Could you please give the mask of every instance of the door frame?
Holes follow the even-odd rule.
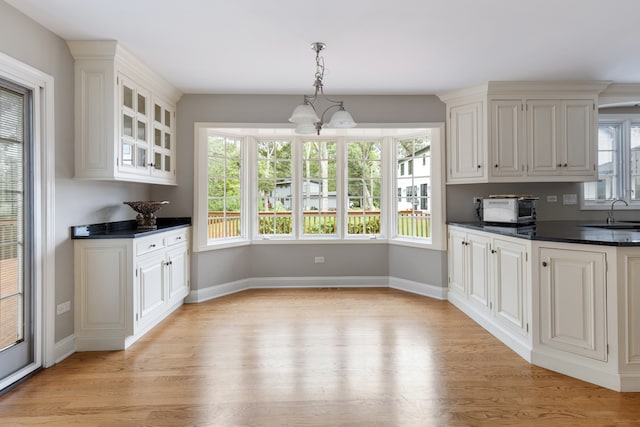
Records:
[[[32,113],[33,173],[33,208],[34,212],[33,249],[33,302],[34,362],[4,379],[0,381],[0,390],[19,380],[40,367],[49,367],[56,363],[55,356],[55,153],[54,78],[47,74],[18,60],[0,52],[0,77],[31,90],[33,109]]]

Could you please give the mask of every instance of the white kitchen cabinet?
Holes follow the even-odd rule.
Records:
[[[67,41],[75,62],[75,177],[81,179],[130,181],[171,185],[176,185],[175,105],[182,94],[156,74],[115,41]]]
[[[528,284],[529,279],[527,269],[528,256],[527,252],[528,246],[512,240],[495,238],[492,245],[493,277],[495,294],[493,298],[494,302],[494,313],[496,320],[506,328],[525,336],[529,334],[528,313],[529,315]]]
[[[520,354],[525,355],[531,349],[529,325],[530,321],[529,298],[530,271],[528,261],[529,243],[520,239],[506,237],[449,226],[449,300],[480,324],[488,329]]]
[[[559,350],[603,361],[607,361],[606,310],[606,257],[604,253],[541,247],[539,251],[540,266],[538,265],[540,281],[540,339],[542,344]]]
[[[528,176],[574,176],[586,179],[593,179],[597,178],[596,158],[597,154],[597,126],[595,100],[530,100],[526,101],[527,119],[527,139],[529,146],[529,155]]]
[[[597,96],[610,82],[490,82],[484,85],[440,95],[441,99],[447,104],[447,182],[452,184],[459,183],[509,182],[587,181],[597,179]]]
[[[489,275],[490,267],[490,247],[491,239],[486,235],[454,229],[450,229],[449,236],[449,289],[476,306],[480,309],[490,310],[490,279]]]
[[[490,125],[489,134],[491,155],[490,159],[489,172],[491,177],[522,177],[526,175],[526,146],[525,142],[523,104],[521,100],[498,100],[490,101]]]
[[[81,351],[125,349],[181,305],[190,290],[189,275],[190,256],[189,252],[190,228],[180,228],[137,238],[107,239],[74,239],[75,267],[75,326],[76,348]]]
[[[483,101],[474,101],[465,104],[452,106],[449,110],[449,143],[447,147],[448,169],[448,181],[453,182],[457,181],[462,182],[469,180],[481,179],[486,178],[486,166],[484,158],[483,127]]]

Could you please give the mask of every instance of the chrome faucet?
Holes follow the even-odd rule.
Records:
[[[621,202],[625,204],[625,206],[629,206],[627,202],[621,199],[617,199],[613,201],[611,205],[611,209],[608,213],[608,215],[606,221],[607,224],[612,224],[615,222],[614,215],[614,206],[616,202]]]

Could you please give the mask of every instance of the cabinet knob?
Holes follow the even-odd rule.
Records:
[[[542,264],[543,267],[547,267],[548,265],[549,264],[545,261],[543,261]]]
[[[148,163],[148,166],[153,167],[156,165],[153,163]]]
[[[566,162],[563,166],[563,167],[567,167],[568,166]]]
[[[154,248],[157,246],[154,244],[149,245],[150,248]]]
[[[497,251],[493,249],[491,251],[492,254],[495,254]]]
[[[480,169],[481,167],[481,165],[477,165],[477,169]]]
[[[500,166],[497,164],[495,164],[494,167],[497,168]]]
[[[562,167],[562,164],[561,163],[556,166],[561,167]]]

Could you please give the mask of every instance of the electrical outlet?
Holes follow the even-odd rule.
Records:
[[[563,197],[563,204],[566,205],[573,205],[577,204],[577,194],[564,194]]]
[[[547,198],[547,202],[552,203],[558,202],[557,201],[557,196],[555,195],[548,195]]]
[[[57,305],[56,310],[57,315],[63,314],[64,313],[70,311],[71,307],[71,302],[69,301],[67,301]]]
[[[325,259],[324,256],[316,256],[314,259],[315,264],[323,264],[325,263]]]

